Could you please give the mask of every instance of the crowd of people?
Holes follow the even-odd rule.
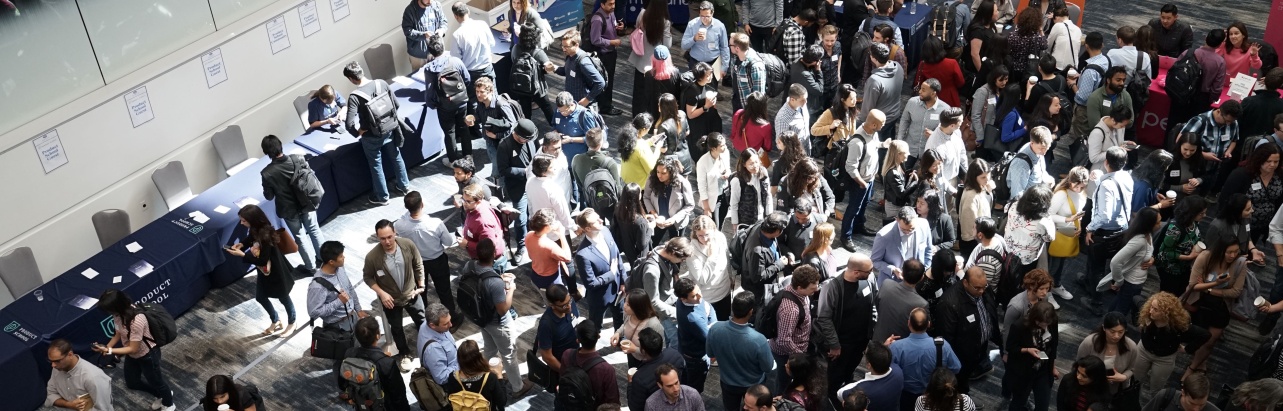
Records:
[[[435,0],[413,0],[402,17],[410,63],[425,75],[427,107],[437,111],[462,222],[455,227],[425,212],[424,195],[411,190],[399,148],[404,126],[384,117],[387,83],[367,78],[357,62],[343,69],[357,91],[345,98],[322,86],[309,106],[309,127],[344,129],[359,138],[370,163],[375,205],[402,196],[406,214],[377,222],[359,277],[373,291],[387,330],[362,305],[345,263],[344,244],[322,238],[313,206],[293,187],[307,161],[283,154],[279,138],[266,136],[261,148],[273,161],[263,172],[265,193],[293,235],[285,239],[256,205],[239,210],[250,236],[226,252],[257,267],[256,298],[269,314],[268,335],[295,329],[291,266],[281,246],[293,239],[311,276],[305,312],[323,328],[351,334],[356,344],[343,357],[367,360],[382,385],[382,409],[410,410],[402,372],[421,368],[421,384],[475,409],[499,410],[540,387],[556,394],[556,409],[703,410],[709,372],[717,367],[721,405],[728,410],[970,411],[991,407],[1044,411],[1054,402],[1060,410],[1214,410],[1206,366],[1231,321],[1254,321],[1268,335],[1283,308],[1283,284],[1265,292],[1253,272],[1264,270],[1266,248],[1283,259],[1283,179],[1274,179],[1283,146],[1283,71],[1268,44],[1252,40],[1244,23],[1208,31],[1201,47],[1170,3],[1146,26],[1117,28],[1114,48],[1106,51],[1105,34],[1077,28],[1063,2],[1047,1],[1016,10],[1011,0],[944,1],[929,11],[950,16],[952,30],[931,31],[911,81],[900,30],[892,18],[905,5],[893,0],[860,1],[837,16],[831,3],[745,0],[741,17],[730,0],[697,1],[690,22],[671,22],[667,1],[651,0],[628,29],[614,0],[603,0],[581,26],[556,38],[527,0],[512,0],[507,20],[513,72],[495,73],[490,29],[458,2],[449,9],[459,28],[448,31],[447,14]],[[95,351],[123,356],[127,386],[157,396],[153,409],[175,410],[145,307],[112,289],[98,303],[115,318],[116,336]],[[1141,150],[1131,136],[1161,56],[1199,67],[1191,100],[1172,101],[1173,141],[1165,149]],[[105,375],[57,340],[48,349],[54,371],[47,404],[75,409],[111,410]],[[1270,410],[1283,401],[1283,367],[1276,349],[1229,401],[1233,409]],[[263,410],[258,388],[215,375],[206,385],[205,409]],[[1101,319],[1072,356],[1061,357],[1058,310],[1075,299]],[[518,355],[514,293],[533,286],[544,299],[532,352]],[[604,117],[625,115],[614,94],[620,52],[635,68],[628,125],[609,131]],[[1265,88],[1239,101],[1214,101],[1238,73],[1262,73]],[[981,404],[967,394],[985,379],[1000,380],[1005,405]],[[344,398],[360,407],[369,399],[349,381],[342,357],[334,366]],[[602,356],[616,350],[627,356],[626,388]],[[481,328],[481,341],[457,341],[454,333],[465,320]],[[414,341],[400,325],[407,314],[419,330]],[[384,331],[398,355],[391,357],[377,345]],[[566,58],[555,63],[544,50],[555,42]],[[473,155],[471,139],[483,139],[487,156]],[[883,210],[884,220],[867,225],[868,210]],[[564,77],[564,90],[551,90],[549,75]],[[1181,351],[1191,355],[1187,369],[1174,369]],[[1087,268],[1067,275],[1066,265],[1077,259]],[[279,319],[271,299],[285,306],[287,324]],[[460,247],[467,260],[451,262],[451,247]],[[856,237],[869,238],[871,250],[857,248]],[[718,108],[724,92],[733,110]]]

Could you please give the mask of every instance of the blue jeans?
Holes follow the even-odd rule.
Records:
[[[872,186],[873,182],[869,182],[868,186],[861,188],[858,184],[853,182],[848,192],[848,204],[842,220],[840,240],[850,239],[855,233],[857,228],[866,229],[866,219],[865,212],[868,203],[871,199],[874,191]]]
[[[300,214],[292,218],[283,218],[287,227],[292,234],[295,241],[299,246],[299,253],[303,260],[304,266],[310,270],[315,270],[319,265],[318,260],[320,257],[320,247],[324,240],[321,235],[316,213],[314,211]],[[310,241],[310,247],[303,246],[303,236],[301,231],[306,233]]]
[[[673,318],[664,318],[660,320],[664,330],[665,346],[680,351],[677,321]]]
[[[519,211],[519,216],[514,222],[514,227],[510,230],[510,234],[514,236],[519,250],[525,248],[525,237],[527,233],[527,222],[529,218],[528,195],[523,191],[521,197],[511,200],[514,208]]]
[[[385,178],[382,161],[386,158],[394,162],[396,175],[395,188],[403,192],[408,191],[409,181],[405,165],[398,147],[392,143],[392,133],[387,133],[380,138],[364,137],[360,140],[371,169],[371,176],[373,184],[374,200],[385,201],[389,199],[390,195]]]
[[[1120,284],[1115,298],[1108,311],[1114,311],[1129,316],[1134,308],[1133,297],[1139,295],[1143,289],[1143,284],[1132,284],[1125,281]]]
[[[268,296],[266,295],[263,287],[256,287],[255,300],[260,303],[268,314],[272,323],[276,323],[279,319],[277,312],[272,305]],[[282,298],[278,298],[285,308],[289,324],[294,324],[296,320],[296,312],[290,296],[287,294]]]
[[[126,384],[129,389],[143,391],[162,400],[162,405],[173,406],[173,394],[160,369],[162,359],[160,347],[152,347],[146,355],[136,358],[126,356],[123,367]]]

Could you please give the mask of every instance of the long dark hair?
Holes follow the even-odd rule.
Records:
[[[1206,200],[1199,196],[1185,196],[1178,201],[1173,212],[1172,222],[1183,232],[1197,223],[1197,219],[1199,214],[1206,210],[1207,206]]]
[[[977,7],[969,26],[967,29],[969,31],[973,28],[983,28],[992,31],[994,28],[995,20],[992,18],[996,5],[993,0],[983,0]]]
[[[656,164],[652,169],[647,181],[647,189],[665,187],[670,185],[679,186],[682,175],[682,170],[681,165],[675,156],[666,156],[659,159]],[[657,172],[660,167],[664,167],[669,176],[669,180],[667,183],[661,182],[657,176]]]
[[[1044,322],[1048,323],[1048,330],[1055,333],[1058,322],[1058,317],[1055,309],[1048,301],[1039,301],[1032,306],[1027,312],[1024,319],[1024,325],[1030,330],[1039,329],[1038,322]]]
[[[788,373],[791,377],[786,389],[782,394],[794,391],[801,386],[807,395],[816,399],[825,398],[827,374],[823,368],[823,364],[806,353],[793,353],[787,361]]]
[[[647,4],[639,24],[644,30],[646,41],[651,44],[657,45],[663,41],[664,32],[669,19],[668,0],[650,0]]]
[[[1016,17],[1016,34],[1023,36],[1035,36],[1042,35],[1043,21],[1044,17],[1039,8],[1027,8],[1019,12]]]
[[[205,411],[216,411],[219,405],[215,403],[213,397],[227,393],[228,397],[227,404],[231,410],[242,410],[241,406],[242,402],[238,388],[230,376],[220,374],[212,376],[208,379],[206,384],[205,395],[202,401],[202,406]]]
[[[946,368],[940,367],[931,374],[929,382],[923,395],[924,408],[933,411],[952,411],[958,408],[959,402],[962,394],[957,388],[957,379],[953,372]]]
[[[1246,193],[1237,193],[1231,195],[1227,201],[1219,208],[1217,219],[1224,220],[1229,224],[1237,224],[1241,225],[1245,223],[1245,219],[1242,215],[1250,200]]]
[[[460,371],[468,375],[480,375],[490,371],[489,366],[476,341],[472,340],[465,340],[460,345],[457,351],[457,358]]]
[[[788,173],[795,167],[798,162],[808,157],[802,145],[800,137],[794,131],[786,131],[781,133],[778,138],[779,142],[779,148],[782,153],[778,160],[774,162],[773,167],[783,167],[784,174]]]
[[[1106,347],[1107,341],[1106,330],[1120,326],[1126,327],[1126,319],[1124,315],[1118,312],[1111,311],[1106,313],[1096,331],[1092,341],[1093,351],[1103,353]],[[1118,355],[1120,356],[1128,352],[1126,345],[1126,338],[1125,334],[1123,338],[1118,344]]]
[[[992,36],[985,41],[981,51],[981,56],[985,61],[990,62],[996,65],[1002,65],[1006,66],[1008,61],[1010,61],[1010,40],[1006,33],[1000,33]],[[1008,67],[1009,71],[1012,68]]]
[[[534,53],[538,48],[539,41],[541,34],[541,30],[537,25],[534,20],[528,20],[521,24],[521,31],[518,37],[518,43],[522,45],[521,49],[526,53]],[[528,16],[529,10],[524,11]],[[531,6],[527,3],[527,9]]]
[[[736,161],[735,171],[736,177],[740,179],[743,183],[747,184],[752,177],[754,172],[747,169],[746,164],[754,158],[758,156],[757,150],[752,148],[748,148],[740,152]]]
[[[675,125],[675,130],[680,134],[683,130],[682,123],[677,103],[676,97],[670,93],[663,93],[658,100],[658,117],[655,122],[655,129],[661,128],[663,123],[670,119],[674,121]]]
[[[1279,147],[1275,144],[1265,144],[1253,150],[1247,161],[1247,172],[1254,177],[1260,177],[1261,173],[1261,169],[1271,156],[1280,154]]]
[[[1240,245],[1236,238],[1222,238],[1221,240],[1214,243],[1208,251],[1211,253],[1208,257],[1206,269],[1209,272],[1223,264],[1226,264],[1225,252],[1231,247],[1239,247]],[[1239,257],[1242,257],[1243,250],[1240,249]]]
[[[997,85],[998,80],[1005,77],[1009,77],[1009,71],[1005,64],[999,64],[992,68],[986,80],[986,84],[989,88],[990,93],[996,96],[1002,92]]]
[[[935,164],[941,161],[939,153],[933,149],[927,149],[918,160],[917,167],[918,174],[920,181],[928,181],[935,178],[935,174],[930,171]]]
[[[237,216],[246,220],[249,224],[249,233],[252,238],[264,246],[275,246],[279,240],[277,233],[265,213],[256,205],[250,204],[241,208]]]
[[[1090,355],[1077,359],[1071,368],[1071,372],[1067,374],[1066,378],[1070,378],[1071,383],[1070,393],[1075,395],[1070,398],[1076,398],[1078,393],[1083,391],[1087,391],[1089,400],[1093,399],[1107,399],[1110,397],[1107,376],[1107,370],[1102,359],[1094,355]],[[1079,368],[1082,368],[1087,376],[1091,381],[1090,385],[1086,386],[1079,385],[1076,374]],[[1062,379],[1062,384],[1066,383]]]
[[[750,94],[745,102],[737,124],[732,125],[738,129],[741,136],[745,136],[747,125],[752,121],[763,122],[767,122],[767,103],[768,99],[766,95],[760,92],[754,92]]]
[[[621,190],[617,206],[614,211],[614,216],[617,222],[632,222],[638,217],[643,215],[642,189],[637,183],[627,183]]]
[[[985,160],[978,158],[972,160],[969,166],[964,180],[965,184],[965,189],[979,193],[984,191],[984,187],[981,187],[979,183],[979,176],[990,173],[990,166]]]
[[[1045,125],[1050,129],[1055,127],[1060,124],[1060,118],[1064,113],[1051,114],[1051,107],[1054,100],[1060,97],[1052,93],[1048,93],[1041,96],[1034,109],[1030,114],[1030,118],[1025,123],[1027,128],[1031,129],[1038,125]]]
[[[1050,189],[1044,185],[1034,185],[1027,189],[1019,199],[1016,205],[1016,212],[1022,217],[1030,221],[1042,219],[1048,215],[1052,193]]]
[[[1153,151],[1143,159],[1139,165],[1134,170],[1132,174],[1134,178],[1148,182],[1152,188],[1158,188],[1164,181],[1166,177],[1166,171],[1174,160],[1173,154],[1162,149],[1158,149]]]
[[[796,198],[811,192],[816,189],[822,179],[821,173],[819,168],[815,162],[809,158],[804,158],[792,167],[786,177],[787,187],[789,194]],[[810,182],[814,179],[814,183]]]
[[[133,300],[123,291],[116,289],[108,289],[101,294],[97,307],[101,310],[113,316],[119,316],[122,320],[126,329],[138,313],[136,309],[133,305]]]
[[[1204,170],[1205,160],[1202,155],[1203,147],[1200,135],[1192,132],[1180,132],[1176,138],[1174,148],[1176,150],[1178,161],[1185,161],[1191,170]],[[1195,147],[1196,151],[1191,157],[1187,159],[1180,155],[1181,146],[1185,144],[1189,144]]]
[[[628,292],[626,303],[632,310],[634,317],[640,321],[644,321],[657,315],[651,301],[650,297],[644,289],[634,288]]]
[[[1226,54],[1230,53],[1234,47],[1230,38],[1230,29],[1238,29],[1243,36],[1243,40],[1240,47],[1240,51],[1244,53],[1248,51],[1251,41],[1246,25],[1240,21],[1233,21],[1225,30],[1225,39],[1223,44]]]
[[[1007,115],[1012,111],[1017,109],[1020,105],[1023,98],[1023,90],[1021,84],[1016,81],[1009,81],[1007,86],[1003,89],[996,112],[995,121],[995,125],[1001,125]]]
[[[618,149],[621,161],[627,161],[636,149],[638,136],[636,130],[631,127],[621,127],[617,137]]]
[[[857,92],[853,86],[845,83],[840,85],[835,96],[830,109],[833,119],[842,121],[846,123],[854,124],[859,111],[858,107],[846,107],[845,101]]]

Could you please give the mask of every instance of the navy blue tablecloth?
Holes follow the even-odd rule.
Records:
[[[904,43],[906,61],[908,65],[905,69],[906,73],[916,68],[921,59],[921,50],[928,34],[926,25],[931,8],[919,3],[916,14],[911,14],[907,7],[896,14],[894,21],[901,31]]]
[[[23,342],[13,336],[0,336],[0,384],[7,393],[4,404],[5,409],[28,410],[39,408],[42,404],[44,399],[45,385],[46,378],[36,378],[39,374],[39,362],[47,360],[44,356],[37,359]],[[47,374],[50,367],[46,361],[44,367]],[[6,335],[11,333],[6,326]]]

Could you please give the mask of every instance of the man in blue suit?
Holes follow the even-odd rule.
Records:
[[[611,308],[613,322],[617,328],[623,324],[622,311],[614,304],[619,291],[622,259],[618,248],[611,235],[605,231],[602,219],[592,208],[587,208],[575,218],[583,238],[573,256],[578,278],[586,284],[585,298],[588,302],[589,310],[589,319],[600,328],[607,308]]]
[[[901,267],[906,260],[913,259],[929,264],[934,253],[931,244],[931,233],[927,222],[919,218],[915,210],[910,207],[901,207],[894,221],[879,230],[873,242],[873,248],[871,258],[878,273],[878,278],[875,284],[881,284],[887,279],[901,280]]]

